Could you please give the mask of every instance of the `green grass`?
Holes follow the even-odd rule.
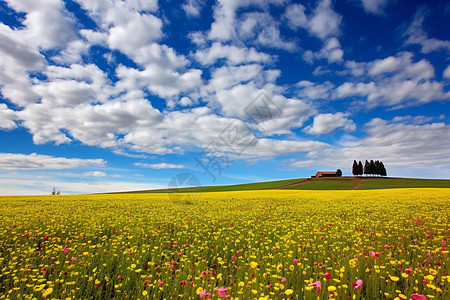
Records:
[[[329,180],[330,179],[325,180],[317,179],[318,180],[308,181],[302,182],[296,185],[290,187],[287,189],[304,190],[350,190],[354,186],[356,182],[355,181],[345,180],[341,180],[337,179]]]
[[[359,190],[378,189],[401,188],[450,188],[450,180],[436,179],[422,179],[400,178],[390,178],[392,179],[387,178],[381,179],[371,179],[363,182],[359,188]]]
[[[255,190],[273,189],[288,185],[297,182],[301,181],[306,179],[299,178],[294,179],[290,179],[273,181],[252,183],[244,184],[231,185],[217,186],[211,186],[193,187],[164,189],[154,190],[148,190],[129,192],[123,192],[126,193],[166,193],[175,192],[179,193],[188,192],[192,192],[194,188],[195,192],[215,192],[232,191]]]
[[[217,186],[213,186],[193,187],[138,191],[124,192],[123,193],[179,193],[200,192],[214,192],[237,191],[254,190],[277,189],[281,188],[299,190],[349,190],[354,189],[363,190],[380,189],[403,188],[450,188],[450,180],[442,179],[422,179],[400,178],[379,178],[363,177],[359,178],[349,177],[344,177],[340,178],[310,179],[301,178],[244,184]]]

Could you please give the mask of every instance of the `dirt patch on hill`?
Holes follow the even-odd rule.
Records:
[[[302,184],[310,182],[321,181],[321,182],[326,181],[355,181],[362,180],[359,178],[309,178],[307,179],[301,180],[297,182],[292,183],[287,185],[277,187],[274,189],[284,189],[288,188]]]
[[[356,191],[360,187],[362,183],[368,180],[391,179],[395,179],[393,178],[387,177],[381,178],[383,177],[366,177],[344,178],[340,178],[332,177],[330,178],[309,178],[305,179],[286,185],[268,189],[286,189],[291,187],[300,185],[305,184],[309,182],[313,182],[334,181],[352,181],[355,183],[354,184],[351,189]]]
[[[352,190],[355,190],[359,189],[359,188],[363,182],[367,181],[366,180],[360,179],[358,179],[352,187]]]
[[[305,180],[301,180],[287,185],[276,187],[275,189],[283,189],[298,185],[299,184],[306,182],[311,181],[311,179],[303,179]],[[274,188],[267,188],[269,189],[273,189]]]

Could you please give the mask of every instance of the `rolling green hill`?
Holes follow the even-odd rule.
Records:
[[[244,184],[217,186],[190,187],[140,191],[122,192],[125,193],[167,193],[202,192],[214,192],[233,191],[254,190],[277,189],[312,190],[362,190],[381,189],[404,188],[450,188],[450,180],[444,179],[424,179],[402,178],[388,178],[366,177],[343,177],[339,178],[331,178],[311,179],[301,178],[262,182]]]
[[[157,193],[180,192],[190,192],[194,190],[204,192],[217,192],[230,191],[253,190],[275,189],[303,181],[304,179],[296,179],[290,179],[273,181],[242,184],[233,185],[213,186],[192,187],[174,188],[167,189],[149,190],[138,191],[128,192],[123,193]]]
[[[440,179],[424,179],[402,178],[380,179],[374,179],[363,181],[358,190],[378,189],[401,188],[450,188],[450,180]]]
[[[402,188],[450,188],[450,180],[436,179],[423,179],[401,178],[388,178],[366,177],[355,178],[351,177],[344,177],[340,178],[307,179],[295,185],[288,187],[289,189],[308,190],[362,190],[379,189]]]

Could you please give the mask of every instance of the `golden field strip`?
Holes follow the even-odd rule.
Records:
[[[331,299],[450,299],[450,189],[392,189],[364,191],[318,191],[276,190],[202,193],[194,200],[187,194],[139,194],[0,197],[0,299],[202,299]]]

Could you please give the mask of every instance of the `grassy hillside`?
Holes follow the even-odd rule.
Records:
[[[450,188],[450,180],[438,179],[422,179],[402,178],[380,179],[372,179],[363,181],[358,189],[360,190],[377,189],[402,188]]]
[[[234,191],[255,190],[274,189],[282,187],[303,181],[304,179],[295,178],[297,179],[290,179],[273,181],[242,184],[233,185],[215,186],[190,187],[182,188],[163,189],[155,190],[148,190],[129,192],[123,192],[126,193],[156,193],[179,192],[191,192],[194,188],[195,191],[208,192],[215,192]]]
[[[379,178],[363,177],[359,178],[349,177],[344,177],[340,178],[333,178],[311,179],[300,178],[274,181],[232,185],[195,187],[180,188],[153,190],[148,190],[128,192],[123,193],[183,193],[195,191],[196,192],[216,192],[235,191],[256,190],[279,189],[308,190],[365,190],[380,189],[403,188],[450,188],[450,180],[440,179],[422,179],[400,178]]]
[[[325,179],[318,179],[306,180],[297,184],[287,187],[287,189],[304,190],[351,190],[354,186],[358,182],[352,179],[338,178],[329,178]]]
[[[352,190],[350,189],[359,190],[383,189],[400,188],[450,188],[450,180],[428,179],[395,178],[370,178],[363,177],[359,178],[347,177],[341,178],[309,179],[298,183],[298,184],[288,187],[289,189],[306,190]]]

